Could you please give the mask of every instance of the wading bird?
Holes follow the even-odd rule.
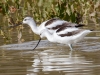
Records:
[[[61,27],[66,27],[64,26],[69,27],[77,27],[75,28],[84,26],[84,24],[78,24],[65,21],[58,18],[53,18],[46,21],[45,21],[38,26],[37,27],[36,23],[32,17],[25,17],[23,20],[23,24],[25,24],[29,25],[34,33],[40,35],[41,31],[42,30],[46,28],[47,30],[48,28],[48,30],[51,34],[56,30]]]
[[[40,35],[41,31],[45,29],[47,29],[48,30],[50,34],[52,34],[58,29],[63,27],[74,28],[81,27],[85,25],[83,24],[78,24],[65,21],[58,18],[53,18],[46,21],[45,21],[38,26],[37,27],[36,23],[32,17],[25,17],[23,20],[23,24],[25,24],[29,25],[34,33]],[[38,43],[34,49],[36,48],[39,43],[41,39],[42,38],[40,38]]]
[[[91,30],[87,30],[75,28],[72,28],[62,27],[57,30],[52,34],[47,30],[49,29],[46,29],[42,30],[40,37],[42,38],[45,37],[51,42],[57,43],[66,44],[70,47],[71,50],[73,50],[72,45],[73,44],[78,42],[82,40],[85,36],[91,32],[93,32]]]

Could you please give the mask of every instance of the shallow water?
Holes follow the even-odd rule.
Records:
[[[33,52],[32,50],[36,44],[37,42],[38,41],[33,41],[27,42],[20,44],[16,44],[4,45],[0,47],[1,51],[0,49],[0,75],[99,75],[100,73],[100,56],[99,58],[100,52],[100,38],[98,37],[86,37],[85,40],[74,45],[73,46],[74,50],[72,51],[70,51],[69,47],[65,45],[59,44],[57,44],[51,43],[46,40],[42,40],[38,47]]]

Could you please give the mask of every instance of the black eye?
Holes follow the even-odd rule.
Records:
[[[25,22],[27,19],[24,19]]]

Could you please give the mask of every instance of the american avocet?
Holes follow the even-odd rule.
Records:
[[[65,21],[58,18],[53,18],[43,22],[43,23],[40,24],[42,25],[37,26],[36,23],[32,17],[25,17],[23,20],[23,24],[25,24],[29,25],[34,33],[40,35],[41,31],[44,29],[48,29],[48,30],[52,35],[53,33],[53,32],[59,28],[64,27],[73,27],[71,28],[75,27],[75,28],[84,26],[84,24],[77,24]],[[42,38],[40,38],[38,43],[34,49],[33,50],[37,47],[41,39]]]
[[[46,29],[44,28],[48,29],[48,30],[51,34],[56,30],[59,28],[64,26],[69,27],[81,27],[85,25],[83,24],[77,24],[65,21],[58,18],[53,18],[43,22],[43,23],[40,24],[42,25],[37,26],[36,23],[32,17],[25,17],[23,20],[23,24],[25,24],[29,25],[34,33],[39,35],[41,32],[41,30]]]
[[[60,28],[57,30],[52,34],[46,29],[43,30],[40,36],[41,38],[45,37],[51,42],[57,43],[68,44],[68,45],[72,51],[72,44],[76,43],[82,40],[85,36],[91,32],[93,32],[91,30],[87,30],[75,28],[71,28],[63,27],[61,28]]]

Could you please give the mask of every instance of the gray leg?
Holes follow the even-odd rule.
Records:
[[[70,48],[71,52],[73,50],[72,45],[73,44],[68,44]]]

